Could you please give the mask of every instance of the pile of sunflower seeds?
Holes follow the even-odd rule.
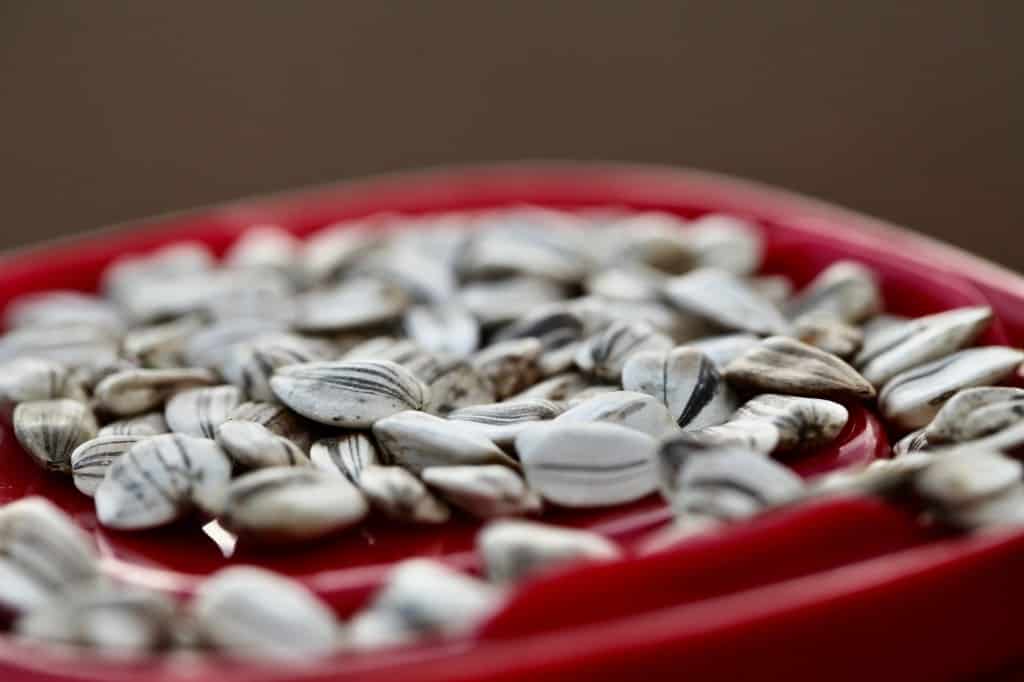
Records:
[[[19,616],[15,629],[26,637],[113,651],[208,646],[239,655],[293,657],[378,647],[470,631],[498,608],[511,584],[567,561],[614,559],[622,550],[600,535],[537,523],[548,507],[594,508],[626,504],[660,491],[676,515],[671,537],[687,537],[807,499],[835,494],[911,495],[929,517],[966,529],[1024,523],[1024,484],[1019,463],[1004,454],[1024,444],[1024,389],[1009,387],[1024,358],[1016,348],[975,345],[991,321],[991,309],[974,306],[911,319],[885,313],[879,282],[871,270],[856,262],[838,261],[797,292],[784,276],[759,276],[763,249],[759,227],[736,217],[712,214],[690,222],[657,212],[565,212],[521,207],[483,212],[419,217],[384,215],[327,227],[303,241],[274,226],[252,227],[219,262],[202,244],[184,243],[114,262],[103,276],[101,296],[61,290],[30,295],[10,305],[0,346],[0,398],[12,405],[15,436],[39,467],[68,476],[78,490],[94,498],[97,517],[106,528],[138,532],[200,516],[245,543],[285,545],[331,537],[375,514],[405,524],[442,524],[460,512],[488,521],[477,542],[486,581],[422,559],[403,562],[366,608],[344,624],[302,585],[260,569],[235,566],[211,577],[187,606],[111,583],[100,572],[90,541],[59,510],[35,498],[0,508],[0,604]],[[889,427],[906,435],[890,460],[804,482],[774,458],[831,444],[847,425],[850,405],[873,402]]]

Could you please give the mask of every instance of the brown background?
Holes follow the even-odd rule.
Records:
[[[324,2],[0,2],[0,175],[4,213],[0,246],[23,243],[121,220],[256,193],[394,169],[455,162],[528,158],[618,159],[690,165],[759,179],[839,202],[925,231],[1024,270],[1024,211],[1021,207],[1024,109],[1024,2],[757,2],[512,1]]]

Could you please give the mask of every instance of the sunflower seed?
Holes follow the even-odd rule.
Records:
[[[503,402],[473,406],[456,410],[448,415],[448,420],[466,423],[503,448],[511,447],[519,434],[532,423],[553,419],[565,411],[566,405],[548,400],[536,399],[510,400]]]
[[[314,540],[334,533],[356,524],[366,516],[368,509],[366,501],[358,489],[342,477],[334,476],[312,468],[288,467],[264,468],[244,475],[232,481],[228,489],[225,507],[217,519],[223,527],[241,538],[264,543],[287,543]]]
[[[587,331],[587,325],[578,312],[564,305],[558,304],[550,306],[546,306],[500,329],[492,338],[492,343],[533,338],[540,342],[544,352],[564,347],[583,339]]]
[[[925,499],[943,507],[956,507],[969,504],[1000,494],[1021,483],[1023,469],[1021,463],[1000,453],[971,447],[964,447],[937,455],[928,466],[916,476],[914,483],[916,491]]]
[[[284,276],[264,271],[216,270],[184,274],[180,276],[147,280],[118,294],[118,302],[131,318],[141,323],[157,322],[192,313],[206,313],[212,309],[224,311],[236,306],[239,301],[253,302],[262,299],[264,303],[283,299],[292,293],[292,286]]]
[[[190,315],[159,324],[140,327],[127,332],[122,341],[122,347],[126,356],[145,368],[160,369],[182,367],[185,363],[185,349],[189,339],[203,329],[204,325],[202,318],[197,315]]]
[[[998,494],[980,499],[952,510],[946,510],[942,517],[946,521],[965,529],[1016,527],[1024,525],[1024,486],[1019,483]]]
[[[701,316],[725,329],[762,335],[787,334],[790,326],[775,306],[751,288],[744,280],[726,271],[704,268],[671,279],[665,284],[664,295],[676,307],[684,312]]]
[[[419,636],[416,632],[410,630],[405,622],[398,614],[366,610],[356,613],[348,623],[345,635],[346,646],[351,650],[359,652],[393,648],[414,642]]]
[[[763,255],[763,248],[760,230],[755,224],[741,218],[722,214],[709,214],[692,221],[687,234],[700,266],[718,268],[739,275],[750,275],[760,267]]]
[[[217,382],[217,377],[210,370],[191,368],[151,370],[140,369],[121,371],[107,377],[97,385],[94,396],[99,407],[113,415],[122,416],[129,416],[138,414],[162,405],[169,397],[182,390],[213,385]]]
[[[914,477],[934,461],[934,455],[924,452],[910,452],[894,458],[876,460],[866,467],[845,469],[818,477],[810,483],[808,492],[812,495],[870,495],[888,497],[899,495],[912,485]]]
[[[437,303],[430,305],[417,305],[406,311],[404,318],[404,328],[409,337],[427,351],[446,354],[458,358],[464,358],[476,351],[480,343],[480,329],[477,320],[466,310],[458,304],[450,303]]]
[[[561,301],[567,293],[563,286],[553,282],[535,278],[523,277],[514,277],[495,281],[485,281],[471,283],[459,289],[456,300],[474,315],[482,325],[489,326],[511,322],[543,305]]]
[[[251,342],[235,344],[228,353],[224,364],[219,368],[222,375],[229,382],[237,387],[253,400],[262,401],[274,401],[274,395],[269,384],[270,378],[276,370],[289,365],[330,359],[332,352],[330,345],[325,342],[285,333],[272,333],[260,337]]]
[[[343,331],[370,327],[392,321],[400,317],[410,304],[408,297],[399,287],[382,280],[368,278],[349,279],[328,291],[316,291],[306,294],[298,301],[299,311],[295,324],[298,330],[318,333]]]
[[[185,361],[188,366],[215,369],[223,366],[234,346],[240,343],[247,342],[264,334],[285,331],[286,324],[280,320],[270,317],[255,317],[248,316],[221,320],[190,336],[185,346]]]
[[[771,394],[763,394],[755,397],[739,408],[731,419],[732,423],[746,421],[768,421],[778,429],[780,439],[773,450],[778,453],[813,449],[831,442],[837,437],[847,423],[849,411],[842,405],[828,400]]]
[[[407,369],[391,361],[357,361],[320,362],[291,365],[280,369],[271,380],[271,386],[278,398],[290,408],[312,420],[334,426],[357,428],[368,426],[380,419],[402,411],[422,409],[429,400],[429,389]]]
[[[302,269],[310,283],[321,283],[337,279],[368,254],[380,246],[383,240],[380,232],[373,229],[380,221],[380,217],[375,216],[363,221],[339,223],[327,226],[313,234],[305,242],[301,250]]]
[[[494,387],[496,398],[502,399],[520,392],[537,382],[540,377],[540,371],[537,363],[543,350],[541,342],[535,338],[521,338],[496,343],[485,348],[474,355],[471,361],[473,368],[480,374],[488,379]]]
[[[149,436],[134,436],[115,435],[111,436],[98,436],[79,445],[72,453],[70,459],[71,472],[76,489],[89,496],[94,496],[96,491],[110,466],[136,443]]]
[[[686,346],[703,352],[720,371],[731,362],[759,344],[762,339],[752,334],[738,333],[713,336],[688,342]]]
[[[622,375],[622,382],[625,389],[653,396],[667,406],[672,417],[681,428],[696,429],[724,423],[736,409],[738,401],[730,387],[723,381],[711,358],[693,347],[681,346],[666,352],[652,351],[634,354],[625,364]]]
[[[203,639],[228,655],[257,659],[305,660],[330,654],[338,648],[337,626],[331,609],[299,582],[260,568],[245,566],[237,566],[220,570],[201,584],[191,604],[191,609]]]
[[[101,428],[97,433],[97,437],[116,436],[153,436],[171,432],[162,412],[153,412],[134,417],[112,422]]]
[[[667,275],[654,269],[638,263],[631,263],[623,267],[615,267],[604,269],[590,275],[584,284],[585,291],[589,294],[611,299],[635,302],[644,301],[654,301],[658,299]]]
[[[224,506],[231,474],[231,463],[227,456],[214,441],[178,434],[166,434],[145,439],[137,443],[113,463],[95,493],[96,510],[99,521],[109,528],[129,530],[157,527],[181,518],[196,508],[206,513],[217,514]]]
[[[13,414],[13,422],[16,438],[37,464],[47,470],[67,473],[71,472],[71,453],[81,444],[95,437],[98,427],[94,416],[87,406],[77,401],[66,399],[25,402],[17,405]]]
[[[566,219],[566,214],[557,215],[531,209],[525,211],[505,212],[499,216],[486,216],[487,226],[472,234],[460,252],[457,267],[460,276],[467,280],[517,276],[537,277],[571,284],[582,280],[590,266],[583,242],[573,238],[573,233],[559,228]]]
[[[88,535],[64,512],[44,498],[33,496],[23,498],[0,507],[0,606],[9,611],[25,612],[42,606],[56,597],[76,590],[99,579],[98,562],[95,549]]]
[[[498,588],[447,567],[438,562],[426,559],[410,559],[398,563],[391,571],[384,585],[374,596],[369,607],[370,611],[388,613],[399,617],[410,631],[422,633],[458,634],[469,632],[499,607],[502,600],[502,592]]]
[[[524,431],[516,440],[516,447],[529,486],[547,500],[566,507],[595,507],[617,505],[644,497],[656,488],[656,475],[653,461],[658,442],[647,434],[614,424],[594,423],[537,424]]]
[[[569,372],[554,376],[532,386],[521,392],[507,398],[504,402],[512,403],[533,400],[564,401],[590,386],[588,380],[582,375],[576,372]]]
[[[255,422],[235,420],[222,422],[216,429],[216,440],[234,463],[245,469],[255,469],[276,466],[311,466],[309,459],[301,449],[290,441],[273,433],[265,427]]]
[[[111,365],[119,360],[118,338],[106,330],[92,326],[79,324],[40,328],[33,327],[16,329],[0,336],[0,363],[27,357],[32,357],[61,364],[70,370],[81,369],[91,370]]]
[[[919,429],[908,434],[896,442],[892,447],[893,457],[899,457],[914,452],[930,449],[931,445],[926,434],[926,429]]]
[[[696,265],[696,256],[690,236],[683,229],[687,224],[676,216],[666,213],[649,211],[625,216],[609,226],[601,236],[610,246],[601,259],[607,264],[625,263],[629,266],[643,266],[655,272],[670,274],[682,274]]]
[[[932,420],[923,430],[922,437],[929,445],[964,442],[990,435],[1024,420],[1024,389],[1009,387],[980,387],[965,389],[956,393],[945,403]]]
[[[732,419],[723,424],[679,433],[671,437],[670,441],[685,449],[712,449],[726,447],[737,447],[765,454],[770,454],[776,451],[782,438],[779,429],[770,419]]]
[[[792,501],[800,497],[804,488],[801,479],[786,468],[761,454],[739,448],[725,448],[716,450],[694,451],[676,466],[676,479],[665,482],[665,487],[672,493],[667,497],[677,516],[684,519],[692,516],[709,518],[717,521],[732,522],[753,516],[765,509]]]
[[[923,427],[932,419],[947,400],[961,389],[998,383],[1012,374],[1024,360],[1024,352],[1004,347],[990,346],[964,350],[897,375],[886,384],[879,396],[879,407],[885,418],[898,427],[909,430]]]
[[[798,319],[794,324],[794,330],[796,338],[801,341],[845,360],[852,358],[861,347],[863,340],[863,333],[860,329],[833,318],[824,316],[814,316]]]
[[[84,402],[87,398],[83,387],[71,377],[67,369],[61,364],[43,359],[28,357],[22,357],[0,365],[0,400],[14,403],[63,398],[68,398]]]
[[[420,362],[414,373],[426,383],[429,389],[429,395],[424,410],[433,414],[446,415],[452,411],[466,406],[490,402],[495,399],[495,388],[490,378],[475,368],[469,361],[444,357],[431,357]]]
[[[752,289],[765,299],[781,309],[790,298],[793,292],[793,286],[789,278],[783,275],[767,275],[765,276],[755,277],[750,280],[750,285]]]
[[[446,504],[435,496],[416,476],[403,467],[370,465],[362,471],[359,483],[360,489],[374,508],[392,519],[403,522],[436,524],[446,522],[450,517],[450,511]]]
[[[247,402],[241,404],[233,410],[229,416],[228,421],[250,421],[260,424],[275,434],[292,442],[305,452],[309,449],[312,441],[312,430],[315,426],[277,402]]]
[[[869,399],[875,396],[875,389],[850,366],[835,356],[796,340],[784,337],[771,337],[730,363],[723,372],[726,379],[740,389],[755,392],[780,393],[811,397],[842,399]]]
[[[457,284],[454,271],[451,266],[443,261],[425,254],[423,250],[413,246],[392,242],[389,248],[376,251],[357,263],[354,272],[359,275],[372,277],[392,284],[413,301],[423,303],[450,301],[455,294]]]
[[[527,521],[510,519],[491,522],[477,535],[476,545],[485,565],[488,578],[497,584],[508,584],[517,582],[553,568],[584,561],[612,560],[621,557],[621,551],[613,542],[596,533]]]
[[[992,310],[986,306],[959,309],[915,319],[893,329],[884,335],[878,334],[870,348],[866,346],[856,359],[857,366],[861,368],[863,375],[877,387],[881,387],[898,374],[934,360],[943,358],[971,344],[987,327],[992,317]]]
[[[477,465],[473,466],[454,466],[428,467],[422,471],[422,479],[450,503],[477,517],[485,519],[504,516],[534,513],[541,511],[541,500],[536,494],[529,490],[521,476],[508,467],[497,465]]]
[[[471,427],[459,422],[450,421],[421,412],[405,411],[378,421],[373,426],[373,433],[382,451],[395,463],[418,473],[427,467],[472,464],[502,464],[515,467],[515,462],[504,453],[498,446]]]
[[[179,242],[144,255],[134,255],[122,257],[105,270],[101,287],[107,297],[119,302],[133,291],[137,291],[152,282],[173,280],[182,276],[211,271],[215,266],[216,260],[213,254],[205,245],[195,242]]]
[[[615,323],[603,332],[590,338],[580,348],[576,356],[576,364],[582,370],[593,375],[599,379],[620,382],[623,366],[632,355],[642,351],[668,350],[674,345],[671,339],[644,323],[623,323]]]
[[[165,409],[165,419],[172,432],[204,438],[214,439],[217,434],[217,428],[227,420],[232,412],[242,401],[241,391],[234,386],[219,386],[189,389],[176,394],[168,402]]]
[[[124,656],[156,651],[169,645],[172,641],[175,624],[175,604],[170,598],[157,593],[138,590],[112,589],[108,587],[74,592],[68,598],[51,602],[22,616],[15,624],[15,633],[19,636],[32,640],[84,647],[101,654]]]
[[[809,319],[817,317],[834,318],[850,324],[857,324],[881,311],[882,300],[878,282],[873,272],[859,263],[851,261],[838,261],[823,271],[789,304],[787,312],[792,319]]]
[[[249,228],[236,239],[225,255],[224,261],[226,266],[233,268],[260,269],[278,270],[290,273],[298,266],[302,242],[290,233],[275,225],[257,225]]]
[[[616,424],[642,432],[656,438],[660,438],[676,430],[676,423],[664,404],[655,398],[644,393],[625,391],[612,391],[598,395],[574,405],[554,419],[554,424],[599,422]]]
[[[45,328],[64,327],[70,325],[82,325],[104,330],[115,336],[124,331],[125,321],[116,306],[99,297],[74,291],[63,291],[55,290],[18,297],[10,303],[4,317],[8,329],[23,328]]]
[[[368,467],[382,464],[380,453],[371,438],[363,432],[352,432],[341,435],[318,440],[312,446],[310,457],[313,465],[322,471],[340,474],[358,487],[363,471]]]

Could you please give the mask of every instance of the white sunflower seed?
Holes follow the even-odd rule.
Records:
[[[135,328],[127,333],[122,340],[122,347],[126,356],[145,368],[160,369],[182,367],[185,363],[185,350],[189,339],[204,328],[204,322],[199,315],[189,315],[159,324]]]
[[[934,360],[943,358],[971,344],[987,327],[992,317],[992,310],[987,307],[974,307],[953,310],[912,320],[883,334],[876,335],[870,347],[866,345],[855,361],[865,377],[877,387],[881,387],[898,374]]]
[[[664,404],[648,394],[628,391],[609,391],[575,404],[554,419],[554,424],[599,422],[616,424],[642,432],[656,438],[660,438],[675,431],[677,427],[675,421]]]
[[[255,469],[276,466],[311,466],[309,458],[299,447],[287,439],[275,434],[261,424],[251,421],[231,420],[221,423],[216,429],[216,439],[218,443],[235,463],[244,469]]]
[[[0,400],[12,403],[69,398],[85,402],[86,396],[83,387],[73,380],[67,369],[61,364],[48,360],[30,357],[22,357],[0,365]]]
[[[134,417],[111,422],[99,429],[96,435],[100,437],[111,436],[153,436],[171,432],[162,412],[153,412]]]
[[[185,349],[185,361],[188,366],[215,369],[223,367],[235,344],[247,342],[264,334],[285,331],[286,324],[279,319],[263,316],[244,316],[221,320],[190,336],[187,341]]]
[[[397,613],[364,610],[357,613],[351,618],[345,631],[345,641],[347,648],[358,652],[375,651],[397,647],[411,643],[420,637],[419,633],[412,631]]]
[[[292,234],[275,225],[257,225],[249,228],[236,239],[225,255],[224,260],[226,266],[233,268],[277,270],[290,273],[298,266],[302,242]]]
[[[543,305],[558,302],[565,298],[566,290],[562,285],[542,279],[525,277],[514,277],[506,279],[471,283],[459,289],[456,300],[473,314],[482,325],[489,326],[511,322]]]
[[[205,245],[195,242],[179,242],[147,254],[123,256],[105,270],[101,287],[107,297],[117,301],[127,292],[138,289],[152,281],[161,280],[172,280],[181,276],[210,271],[216,266],[216,260],[213,254]]]
[[[624,216],[607,227],[599,239],[608,245],[602,255],[602,261],[606,264],[626,263],[628,267],[642,266],[657,272],[669,274],[680,274],[694,268],[697,256],[689,234],[685,232],[686,222],[674,215],[662,212],[647,211]]]
[[[851,261],[839,261],[822,271],[790,304],[787,311],[790,317],[808,319],[816,317],[831,317],[850,324],[857,324],[881,311],[882,301],[879,285],[873,272],[859,263]]]
[[[682,448],[703,450],[725,447],[738,447],[764,454],[771,454],[777,450],[781,437],[778,427],[771,421],[766,419],[732,419],[722,424],[679,433],[671,437],[670,441]]]
[[[931,464],[935,456],[925,452],[909,452],[890,459],[876,460],[865,467],[839,470],[816,478],[809,484],[809,495],[870,495],[887,497],[897,495],[910,487],[916,475]]]
[[[654,457],[658,442],[647,434],[615,424],[589,422],[579,423],[533,425],[516,438],[516,447],[529,486],[547,500],[568,507],[600,507],[620,504],[641,498],[652,492],[656,486]]]
[[[783,466],[759,453],[739,448],[724,448],[715,450],[695,451],[677,465],[676,479],[666,482],[666,488],[672,491],[668,498],[677,516],[683,519],[693,516],[729,522],[745,519],[768,508],[796,500],[802,495],[804,487],[801,479]]]
[[[19,297],[10,303],[4,315],[6,324],[9,329],[22,328],[45,328],[64,327],[70,325],[83,325],[105,330],[114,336],[124,331],[125,320],[116,306],[99,297],[79,292],[54,290]]]
[[[67,399],[25,402],[17,405],[13,414],[13,422],[16,438],[37,464],[47,470],[67,473],[71,472],[71,454],[78,446],[95,437],[98,427],[94,415],[88,407],[80,402]]]
[[[687,234],[700,266],[717,268],[739,275],[750,275],[760,267],[763,256],[763,248],[760,230],[755,224],[738,217],[721,214],[709,214],[692,221]]]
[[[837,437],[847,423],[848,411],[843,405],[828,400],[772,394],[763,394],[755,397],[739,408],[731,418],[731,422],[752,421],[768,421],[778,429],[779,439],[774,451],[778,453],[796,450],[807,450],[816,448],[831,442]]]
[[[38,608],[58,597],[75,591],[98,580],[100,576],[96,551],[88,535],[64,512],[44,498],[33,496],[23,498],[0,507],[0,606],[9,611],[24,612]]]
[[[89,496],[94,496],[107,471],[111,465],[134,445],[148,436],[120,435],[100,435],[79,445],[72,453],[70,459],[71,472],[76,489]]]
[[[584,342],[576,356],[576,364],[582,370],[593,375],[599,379],[620,382],[623,366],[631,356],[642,351],[669,350],[674,344],[670,338],[644,323],[633,323],[624,322],[613,324],[607,329]]]
[[[0,362],[12,361],[24,357],[33,357],[58,363],[71,370],[93,370],[115,364],[119,359],[118,338],[105,329],[79,324],[40,328],[33,327],[16,329],[0,336]]]
[[[56,600],[19,618],[14,629],[16,634],[27,639],[82,647],[104,655],[130,656],[153,652],[168,646],[172,642],[176,614],[175,603],[168,597],[154,592],[105,588],[73,592],[67,599]]]
[[[403,323],[405,331],[412,340],[429,352],[442,353],[458,358],[464,358],[476,351],[480,343],[480,330],[478,321],[463,307],[454,303],[438,303],[434,304],[414,306],[406,311]]]
[[[422,472],[422,479],[450,503],[477,517],[486,519],[502,516],[527,514],[541,511],[541,500],[536,494],[529,490],[521,476],[510,468],[498,465],[475,465],[471,466],[446,466],[425,468]]]
[[[209,386],[217,383],[217,376],[209,370],[193,368],[180,368],[176,369],[135,369],[118,372],[103,379],[96,387],[94,397],[98,406],[109,413],[119,416],[129,416],[138,414],[160,406],[170,397],[179,391],[199,387]]]
[[[875,389],[853,368],[835,356],[796,340],[784,337],[770,337],[729,364],[722,373],[729,382],[741,389],[756,392],[779,393],[811,397],[843,399],[869,399],[875,396]]]
[[[566,372],[552,377],[534,385],[521,392],[507,398],[504,402],[520,402],[530,400],[564,401],[588,387],[590,382],[582,375],[576,372]]]
[[[584,283],[584,289],[588,294],[604,298],[634,302],[657,300],[668,275],[638,263],[631,263],[624,266],[603,269],[590,275]]]
[[[782,309],[793,293],[793,285],[789,278],[783,275],[766,275],[751,278],[750,284],[754,291],[777,307]]]
[[[946,510],[943,519],[965,529],[974,529],[1016,527],[1024,525],[1024,486],[1018,483],[999,494],[983,498],[952,510]]]
[[[447,416],[449,420],[467,423],[498,445],[504,448],[511,447],[519,433],[533,423],[553,419],[566,410],[565,404],[542,399],[530,399],[514,400],[510,399],[503,402],[472,406],[454,411]]]
[[[363,472],[369,467],[381,464],[381,456],[372,439],[365,433],[357,431],[318,440],[311,446],[310,457],[313,465],[320,470],[342,475],[358,487]]]
[[[111,528],[129,530],[157,527],[181,518],[196,508],[206,513],[217,514],[223,508],[231,475],[231,462],[215,441],[178,434],[166,434],[145,439],[136,444],[113,463],[95,493],[97,517],[102,524]]]
[[[191,604],[191,609],[202,637],[217,649],[232,656],[256,659],[308,660],[312,657],[326,656],[338,648],[337,626],[332,610],[301,583],[267,570],[246,566],[237,566],[220,570],[201,584]]]
[[[304,451],[308,450],[312,441],[312,430],[315,426],[279,403],[273,402],[247,402],[241,404],[232,411],[228,420],[257,422],[273,433],[294,443]]]
[[[217,434],[217,428],[227,420],[234,409],[242,403],[242,394],[236,386],[219,386],[189,389],[178,393],[169,400],[165,408],[164,416],[172,432],[203,438],[214,439]]]
[[[302,268],[308,281],[312,283],[321,283],[336,279],[350,269],[372,251],[380,246],[383,241],[380,231],[374,229],[380,222],[380,217],[375,216],[363,221],[338,223],[326,227],[311,235],[303,244],[301,256]]]
[[[333,353],[329,343],[286,333],[270,333],[252,341],[235,344],[227,354],[224,364],[219,368],[222,376],[252,399],[258,401],[274,401],[274,395],[269,384],[270,378],[277,369],[289,365],[330,359]]]
[[[244,475],[231,482],[223,511],[217,518],[223,527],[241,538],[262,543],[283,543],[300,542],[318,539],[355,525],[367,515],[368,505],[359,490],[343,478],[331,475],[313,468],[288,466],[264,468]]]
[[[299,311],[294,324],[301,331],[320,333],[345,331],[375,326],[398,319],[410,305],[409,298],[400,288],[386,281],[372,278],[358,278],[345,281],[330,290],[308,292],[298,301]]]
[[[944,358],[901,373],[886,383],[879,396],[879,407],[885,418],[898,427],[909,430],[923,427],[934,417],[945,402],[957,392],[965,388],[995,384],[1010,376],[1024,360],[1024,352],[1005,347],[989,346],[960,351]]]
[[[651,351],[634,354],[625,364],[622,374],[623,387],[628,391],[634,391],[653,396],[667,406],[670,413],[679,427],[686,429],[697,429],[724,423],[736,409],[738,401],[732,390],[723,380],[712,360],[702,352],[692,347],[682,346],[666,352]]]
[[[477,549],[483,560],[488,578],[493,582],[500,584],[514,583],[548,570],[577,562],[612,560],[621,557],[621,552],[615,544],[601,535],[591,532],[528,521],[508,519],[493,522],[485,526],[477,536]]]
[[[374,508],[390,518],[401,522],[438,524],[448,521],[451,513],[447,505],[433,494],[420,479],[406,469],[395,466],[380,466],[372,465],[366,467],[362,472],[359,483],[360,489]]]
[[[931,463],[916,476],[914,483],[915,489],[923,498],[942,507],[956,507],[969,504],[1000,494],[1021,483],[1023,469],[1021,463],[1000,453],[972,447],[962,447],[934,457]]]
[[[392,283],[412,301],[428,303],[452,300],[456,290],[456,280],[453,268],[442,260],[427,255],[423,250],[411,245],[404,245],[393,243],[387,248],[376,251],[358,262],[355,268],[355,273]]]
[[[801,341],[845,360],[852,358],[861,347],[863,340],[863,332],[858,328],[850,325],[835,318],[824,316],[814,316],[798,319],[794,324],[794,332],[797,339]]]
[[[987,436],[1024,420],[1024,389],[1009,387],[979,387],[965,389],[956,393],[945,403],[932,420],[923,430],[922,438],[930,445],[963,442]]]
[[[522,338],[495,343],[483,349],[474,355],[471,360],[472,367],[481,375],[487,378],[494,387],[496,398],[502,399],[520,392],[537,382],[541,375],[538,362],[544,347],[537,338]]]
[[[405,410],[422,409],[430,399],[429,389],[407,369],[391,361],[354,361],[321,362],[292,365],[280,369],[271,380],[271,386],[279,400],[295,411],[312,420],[334,426],[357,428],[368,426],[378,420]]]
[[[391,462],[405,467],[417,473],[430,466],[447,466],[473,464],[500,464],[515,467],[516,463],[493,442],[465,424],[440,418],[422,412],[406,411],[377,421],[373,426],[373,433],[382,452],[388,456]]]
[[[426,633],[459,634],[470,631],[496,610],[502,602],[502,590],[428,559],[411,559],[400,562],[392,569],[383,587],[375,594],[369,607],[370,611],[394,614],[413,632]]]
[[[775,306],[751,288],[744,280],[726,271],[704,268],[671,279],[665,283],[664,294],[669,302],[684,312],[701,316],[725,329],[762,335],[785,334],[789,332],[789,324]]]
[[[567,214],[559,214],[531,209],[504,212],[482,217],[486,224],[471,235],[460,251],[457,269],[463,279],[493,279],[498,277],[519,276],[537,277],[571,284],[582,280],[590,266],[584,243],[576,238],[574,233],[561,228],[568,218]]]

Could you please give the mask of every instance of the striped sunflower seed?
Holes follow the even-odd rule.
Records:
[[[669,280],[664,286],[664,294],[668,301],[684,312],[701,316],[725,329],[764,335],[785,334],[789,332],[789,324],[776,307],[751,288],[744,280],[726,271],[707,268],[702,268]]]
[[[79,445],[72,453],[70,459],[70,470],[76,489],[89,496],[94,496],[96,491],[111,465],[134,445],[149,436],[125,435],[100,435]]]
[[[612,542],[597,533],[528,521],[508,519],[491,522],[477,535],[476,545],[485,565],[486,574],[491,581],[500,584],[514,583],[555,567],[559,567],[576,562],[612,560],[621,557],[621,550]]]
[[[316,426],[277,402],[244,402],[234,409],[229,416],[228,421],[250,421],[262,425],[273,433],[294,443],[304,451],[308,450],[312,442],[312,432]]]
[[[72,376],[65,366],[50,360],[30,357],[22,357],[0,365],[0,401],[15,403],[68,398],[85,402],[87,398],[84,389]]]
[[[390,461],[418,473],[427,467],[482,464],[500,464],[516,468],[516,463],[493,442],[474,429],[460,422],[451,421],[421,412],[406,411],[377,421],[373,427],[373,433],[380,448]]]
[[[359,486],[362,474],[368,467],[382,464],[381,456],[372,439],[365,433],[356,431],[337,436],[321,439],[312,444],[310,456],[313,466],[323,471],[342,475],[355,485]]]
[[[566,408],[565,404],[543,399],[528,399],[516,400],[510,399],[503,402],[473,406],[459,409],[449,414],[447,418],[452,421],[465,422],[501,447],[506,448],[513,446],[516,436],[533,423],[553,419],[564,412]]]
[[[692,221],[687,233],[692,249],[696,254],[698,266],[716,268],[738,275],[750,275],[760,267],[763,256],[763,244],[759,227],[745,219],[723,214],[709,214]]]
[[[275,434],[265,427],[255,422],[235,420],[222,423],[216,430],[216,440],[236,465],[244,469],[256,469],[277,466],[311,466],[309,459],[304,451],[287,439]]]
[[[633,355],[641,351],[668,350],[674,345],[671,339],[647,324],[639,322],[631,323],[624,322],[613,324],[604,331],[588,339],[580,347],[575,359],[577,367],[601,380],[619,382],[625,362]]]
[[[429,389],[407,369],[393,362],[387,361],[368,360],[307,363],[287,366],[279,370],[271,380],[271,386],[278,398],[291,409],[312,420],[334,426],[357,428],[369,426],[381,419],[405,410],[418,410],[423,408],[429,400]]]
[[[75,400],[62,399],[26,402],[17,405],[13,414],[14,433],[18,441],[38,465],[47,470],[71,473],[71,453],[83,443],[95,437],[98,427],[94,415],[86,405]]]
[[[57,328],[72,325],[82,325],[105,330],[114,336],[124,332],[126,322],[118,308],[108,301],[96,296],[74,291],[62,291],[56,290],[20,296],[10,303],[4,315],[7,328]]]
[[[329,343],[286,333],[271,333],[249,342],[233,345],[219,371],[225,378],[253,401],[271,401],[275,399],[269,383],[271,377],[277,369],[289,365],[330,359],[333,353]]]
[[[233,410],[242,403],[242,394],[236,386],[219,386],[189,389],[176,394],[167,403],[164,414],[166,421],[172,432],[203,438],[214,439],[217,435],[217,430],[220,425],[227,421]]]
[[[403,467],[370,465],[363,470],[359,480],[360,489],[374,509],[399,522],[438,524],[448,521],[451,513],[447,505],[433,494],[420,479]]]
[[[655,398],[644,393],[625,391],[609,391],[575,404],[553,420],[555,424],[598,422],[616,424],[636,430],[656,438],[660,438],[675,431],[676,425],[675,421],[664,404]]]
[[[834,318],[850,324],[857,324],[881,311],[882,297],[877,279],[872,271],[860,264],[852,261],[839,261],[825,269],[795,298],[791,301],[787,311],[791,318],[804,320],[823,317]]]
[[[503,516],[512,516],[540,512],[542,504],[540,498],[528,489],[522,477],[510,468],[498,465],[476,465],[472,466],[452,466],[430,467],[423,470],[421,474],[423,481],[436,491],[448,502],[479,518],[487,519]]]
[[[467,357],[477,350],[480,344],[480,326],[476,319],[463,307],[454,303],[437,303],[414,306],[406,311],[403,321],[404,330],[412,340],[428,351],[463,358]]]
[[[303,542],[321,538],[357,524],[367,515],[368,505],[360,491],[345,479],[325,473],[313,467],[264,467],[233,480],[227,490],[226,502],[217,519],[225,529],[245,540],[260,543],[286,543]]]
[[[117,416],[133,416],[163,405],[166,400],[179,391],[216,384],[218,380],[214,373],[205,369],[187,368],[153,370],[143,369],[124,370],[107,377],[98,384],[94,393],[95,402],[103,410]]]
[[[112,436],[153,436],[171,432],[162,412],[152,412],[138,416],[111,422],[99,429],[97,437]]]
[[[500,400],[520,392],[537,382],[540,378],[541,374],[538,362],[544,349],[539,339],[532,338],[513,339],[493,344],[476,353],[471,360],[473,368],[481,375],[487,378],[494,387],[496,397]]]
[[[135,444],[111,465],[95,493],[96,512],[100,523],[110,528],[129,530],[157,527],[179,519],[195,509],[215,516],[224,506],[231,474],[231,463],[227,456],[214,441],[178,434],[166,434],[145,439]]]
[[[652,351],[634,354],[624,365],[622,377],[623,385],[626,390],[640,392],[654,397],[666,405],[678,426],[685,429],[697,429],[724,423],[737,407],[738,400],[729,386],[725,383],[710,357],[695,348],[682,346],[667,352]]]

